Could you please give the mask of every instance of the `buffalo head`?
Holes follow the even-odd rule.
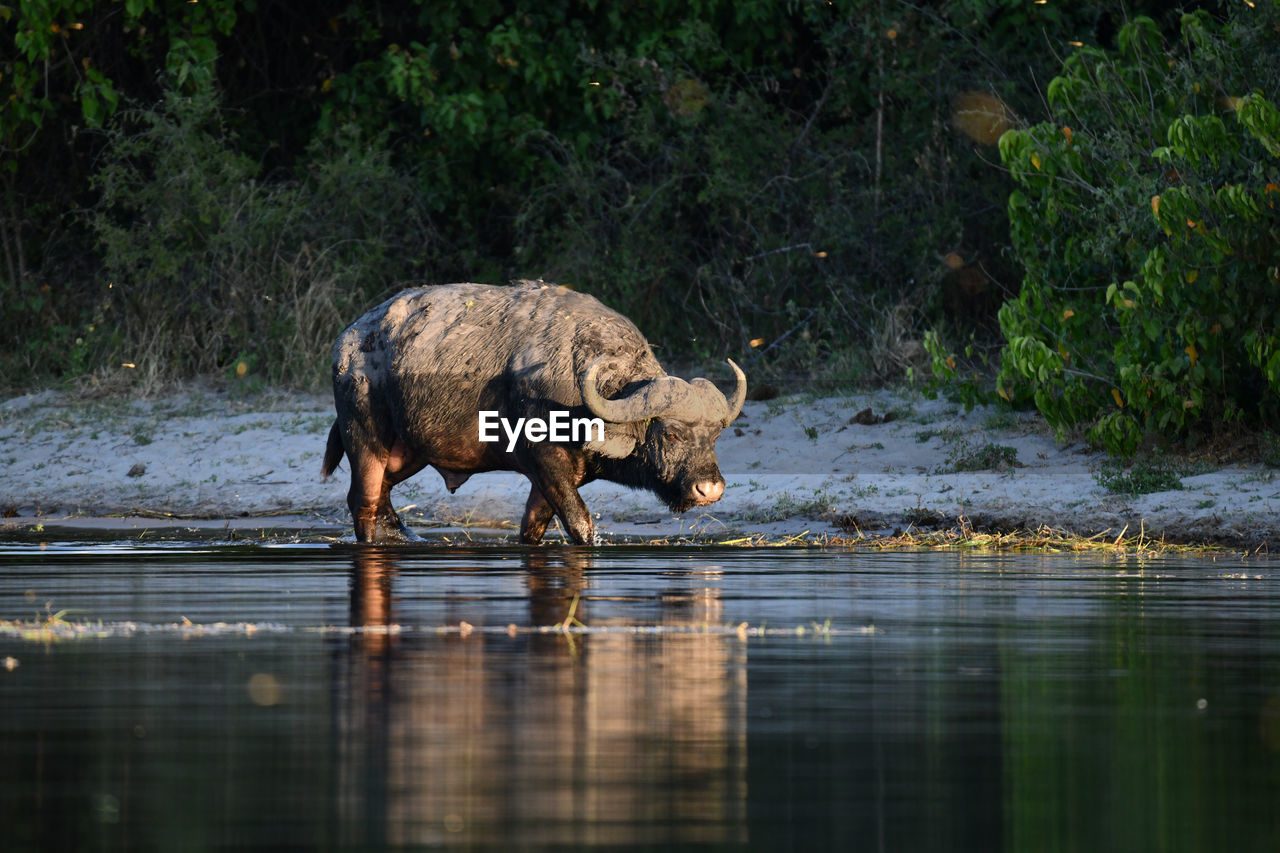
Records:
[[[599,450],[608,457],[629,459],[630,484],[653,490],[675,513],[716,502],[723,495],[725,484],[718,467],[714,446],[722,430],[739,415],[746,396],[746,376],[732,360],[727,360],[736,377],[736,389],[729,400],[709,381],[699,377],[689,382],[674,376],[660,376],[646,379],[624,396],[610,400],[601,395],[597,382],[598,373],[608,358],[599,357],[580,376],[580,389],[585,406],[596,416],[619,429],[608,430],[608,437]]]

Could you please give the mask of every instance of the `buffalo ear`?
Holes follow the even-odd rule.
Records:
[[[628,432],[621,430],[609,430],[607,425],[604,439],[600,441],[595,440],[584,442],[584,448],[609,458],[620,459],[627,457],[633,452],[636,442],[636,437]]]

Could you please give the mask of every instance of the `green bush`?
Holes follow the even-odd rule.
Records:
[[[974,444],[962,436],[957,436],[948,450],[947,463],[938,469],[936,473],[954,473],[991,470],[1006,471],[1019,466],[1016,448],[991,442],[985,442],[980,445]]]
[[[1132,454],[1145,436],[1193,437],[1224,421],[1247,419],[1274,425],[1280,408],[1280,339],[1276,334],[1279,245],[1280,113],[1254,87],[1274,93],[1280,69],[1262,58],[1276,55],[1280,16],[1274,3],[1242,9],[1223,27],[1202,13],[1184,15],[1180,42],[1166,45],[1151,20],[1140,16],[1121,28],[1117,51],[1079,50],[1046,90],[1055,119],[1002,137],[1000,155],[1019,185],[1007,204],[1013,244],[1025,275],[1019,296],[1005,304],[998,315],[1006,341],[997,388],[1004,399],[1028,398],[1059,429],[1086,426],[1092,439],[1118,455]]]
[[[1141,495],[1182,489],[1181,472],[1173,466],[1166,463],[1139,460],[1134,462],[1127,469],[1120,461],[1112,459],[1104,461],[1095,475],[1095,479],[1101,487],[1109,493],[1132,497]]]

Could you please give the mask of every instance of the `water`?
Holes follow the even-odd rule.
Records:
[[[324,545],[52,544],[47,546],[0,544],[0,619],[24,621],[0,633],[0,727],[0,816],[6,850],[301,848],[344,849],[439,845],[562,849],[567,846],[714,847],[887,850],[1278,849],[1280,835],[1280,585],[1273,564],[1257,560],[625,546],[585,551],[440,544],[395,551]],[[42,635],[35,625],[66,609],[60,620]]]

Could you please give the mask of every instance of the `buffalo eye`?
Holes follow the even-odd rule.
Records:
[[[671,430],[664,431],[663,437],[664,441],[671,442],[682,442],[686,440],[686,437],[681,433]]]

